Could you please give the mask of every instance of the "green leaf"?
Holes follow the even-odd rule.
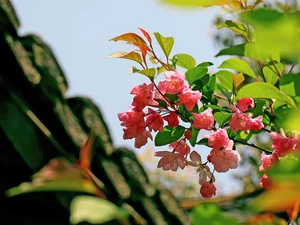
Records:
[[[59,179],[38,184],[28,182],[24,182],[19,185],[19,186],[9,189],[6,193],[9,197],[17,195],[35,192],[57,192],[61,191],[78,192],[83,192],[91,194],[95,194],[97,190],[96,189],[92,182],[87,179],[79,178],[74,178],[66,179],[68,178],[64,179]]]
[[[216,204],[208,203],[202,203],[193,208],[192,212],[191,213],[192,221],[192,225],[199,225],[201,220],[201,224],[230,225],[237,225],[239,224],[236,218],[232,216],[228,215],[224,212],[222,212],[220,208]]]
[[[209,81],[206,85],[211,88],[212,91],[215,91],[217,87],[216,82],[216,76],[215,75],[211,75],[209,79]]]
[[[195,59],[191,56],[187,54],[177,54],[172,57],[177,59],[176,64],[177,65],[183,68],[190,69],[194,67],[195,67],[196,63]]]
[[[118,52],[113,53],[107,57],[110,58],[121,58],[130,60],[135,61],[141,64],[142,64],[142,59],[139,53],[133,51],[128,53],[126,52],[120,51]]]
[[[127,211],[119,208],[114,204],[107,200],[102,199],[92,196],[77,196],[72,200],[70,208],[70,224],[77,224],[87,222],[90,224],[100,224],[108,222],[114,220],[114,219],[127,220],[129,215]]]
[[[295,103],[292,98],[288,96],[272,85],[267,83],[261,82],[254,82],[256,83],[251,83],[246,85],[240,89],[235,99],[235,101],[240,98],[245,98],[249,97],[254,98],[260,98],[273,99],[282,100],[286,102],[291,106],[296,108]]]
[[[220,51],[219,52],[215,57],[227,55],[229,55],[244,56],[245,54],[245,44],[242,44],[234,46],[227,48],[223,49]]]
[[[300,73],[296,74],[293,74],[283,75],[280,81],[280,90],[284,92],[286,94],[290,96],[300,96]]]
[[[277,129],[283,128],[284,129],[296,131],[300,131],[300,111],[297,109],[292,109],[285,106],[281,106],[276,109],[274,113],[275,114],[275,118],[274,123]]]
[[[160,107],[167,109],[168,107],[166,101],[159,99],[153,99],[158,102]]]
[[[166,145],[172,143],[176,141],[182,137],[185,131],[185,129],[184,127],[179,125],[180,126],[175,127],[165,126],[163,132],[158,132],[155,138],[155,146],[161,146]]]
[[[212,62],[203,62],[199,64],[198,63],[197,67],[206,68],[211,66],[214,65]]]
[[[229,71],[225,70],[220,70],[222,71],[219,71],[215,74],[219,81],[220,82],[218,82],[221,87],[225,90],[229,90],[232,91],[233,85],[233,78],[232,80],[233,73]]]
[[[281,55],[282,57],[291,58],[297,58],[300,54],[300,33],[299,29],[294,29],[300,26],[300,13],[299,11],[287,13],[280,12],[274,9],[260,8],[262,9],[248,11],[250,13],[245,14],[245,18],[255,29],[255,50],[256,54],[263,56],[268,59],[270,59],[270,55]],[[273,56],[271,58],[274,60]]]
[[[268,66],[264,66],[263,68],[263,72],[267,83],[269,83],[273,85],[276,83],[279,77],[278,76],[275,72],[276,70],[274,66],[272,65],[270,65],[270,69]],[[276,66],[278,69],[280,73],[282,73],[284,68],[283,64],[279,63],[277,63]]]
[[[250,140],[250,139],[253,135],[253,134],[252,132],[248,133],[244,131],[240,131],[240,133],[239,131],[235,137],[235,140],[243,141],[246,142]],[[238,142],[235,144],[239,144]]]
[[[219,68],[223,68],[232,69],[245,74],[256,79],[256,76],[254,72],[251,68],[248,63],[243,60],[242,60],[238,58],[232,58],[223,62],[219,67]]]
[[[208,139],[206,138],[204,138],[202,139],[195,144],[199,145],[203,145],[208,146]]]
[[[153,81],[156,74],[156,70],[155,68],[151,68],[142,70],[139,70],[139,69],[135,67],[131,67],[130,71],[133,75],[133,73],[138,73],[144,75],[150,79],[152,81]]]
[[[174,44],[174,38],[172,37],[163,37],[160,33],[156,32],[154,34],[156,38],[156,39],[158,42],[166,57],[168,58],[170,54]]]
[[[166,71],[166,68],[163,66],[159,67],[156,68],[157,72],[157,75],[161,73]]]
[[[248,38],[248,36],[246,27],[242,24],[241,23],[229,20],[226,20],[225,22],[217,26],[217,29],[226,28],[227,28],[235,32],[236,34],[244,36],[247,40]]]
[[[164,94],[165,97],[170,100],[171,103],[175,103],[179,101],[179,98],[177,94],[169,94],[168,93]]]
[[[207,74],[208,70],[207,68],[195,67],[196,68],[189,69],[185,74],[187,80],[190,85],[192,85],[195,81],[200,79]]]
[[[218,112],[214,113],[214,118],[216,122],[221,126],[219,127],[223,127],[224,124],[229,121],[232,115],[231,113],[221,112]]]
[[[196,129],[192,128],[192,137],[189,141],[192,146],[194,147],[196,144],[198,135],[200,130],[198,129]]]

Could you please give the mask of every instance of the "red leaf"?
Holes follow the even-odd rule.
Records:
[[[140,50],[142,55],[143,61],[146,65],[146,59],[147,51],[150,49],[146,46],[144,46],[139,44],[135,44]]]
[[[152,41],[152,40],[148,32],[141,28],[139,28],[140,30],[147,39],[151,45]]]
[[[92,129],[89,136],[87,141],[86,142],[81,148],[80,150],[79,163],[80,166],[85,169],[90,170],[91,164],[92,151],[92,147],[94,142],[95,134],[94,130]]]
[[[124,41],[134,44],[139,44],[144,46],[148,46],[147,45],[143,38],[138,35],[134,33],[125,33],[127,34],[123,34],[114,38],[110,39],[110,41]]]

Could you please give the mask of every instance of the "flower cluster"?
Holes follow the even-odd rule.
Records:
[[[271,154],[267,155],[264,151],[261,155],[261,166],[259,167],[259,171],[264,172],[271,168],[281,159],[286,155],[293,152],[300,150],[300,138],[296,135],[293,137],[286,137],[276,132],[271,132],[270,136],[272,137],[273,141],[272,147],[274,150]],[[260,180],[260,185],[266,189],[270,189],[274,187],[274,183],[272,181],[265,172]]]
[[[172,151],[157,151],[154,156],[160,157],[158,164],[158,168],[175,171],[179,168],[183,169],[187,166],[193,166],[199,175],[200,193],[204,198],[209,198],[216,194],[216,189],[214,185],[215,179],[213,173],[217,172],[221,173],[238,167],[238,163],[240,160],[240,155],[234,149],[234,141],[229,138],[226,129],[216,126],[212,108],[198,108],[201,104],[202,93],[198,90],[193,90],[191,86],[186,82],[185,74],[178,71],[167,71],[165,74],[165,80],[161,81],[156,85],[154,81],[149,84],[144,84],[134,87],[130,93],[134,95],[132,104],[126,112],[118,114],[119,119],[124,127],[124,139],[135,139],[135,147],[139,148],[146,144],[149,137],[152,141],[152,132],[165,133],[164,127],[166,126],[170,129],[175,128],[175,132],[180,123],[180,120],[190,124],[188,127],[184,127],[184,131],[178,136],[176,140],[169,142],[169,149]],[[246,113],[249,107],[254,107],[254,101],[250,98],[242,98],[238,100],[237,105],[231,105],[233,114],[227,126],[234,132],[241,131],[259,130],[264,127],[261,116],[253,119],[250,113]],[[210,134],[203,137],[207,142],[207,146],[212,147],[211,151],[207,157],[207,161],[203,163],[199,154],[195,151],[191,152],[190,139],[197,139],[198,132],[193,132],[202,130],[210,131]],[[212,173],[209,164],[213,168]],[[185,114],[180,108],[184,110]]]

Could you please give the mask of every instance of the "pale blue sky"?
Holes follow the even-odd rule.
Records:
[[[212,41],[213,33],[217,31],[213,26],[213,19],[221,9],[217,7],[200,10],[184,11],[164,6],[158,3],[158,0],[117,0],[113,1],[95,0],[11,0],[18,14],[21,24],[19,34],[35,33],[50,45],[67,77],[69,84],[68,96],[80,95],[92,98],[99,106],[108,124],[115,146],[124,145],[133,149],[133,140],[122,140],[123,132],[117,117],[117,113],[126,111],[132,101],[132,97],[129,93],[133,86],[149,81],[141,75],[129,75],[129,68],[133,65],[137,66],[132,62],[120,59],[108,59],[107,55],[120,50],[128,50],[128,47],[121,43],[109,42],[111,38],[127,32],[139,32],[137,27],[143,28],[152,34],[158,31],[164,36],[172,36],[176,39],[172,54],[187,53],[193,55],[197,62],[212,61],[217,67],[223,59],[215,59],[214,55],[218,52]],[[237,189],[236,185],[230,184],[223,188],[227,193]],[[222,174],[222,179],[229,177]]]
[[[108,59],[108,55],[116,51],[129,49],[122,43],[108,42],[113,37],[128,32],[139,32],[137,27],[141,27],[152,33],[157,31],[166,36],[172,36],[176,39],[172,54],[181,53],[188,53],[194,56],[198,63],[204,61],[216,61],[213,57],[217,51],[212,42],[212,33],[216,31],[211,23],[219,8],[200,10],[184,11],[160,5],[157,0],[118,0],[114,1],[92,0],[11,0],[21,21],[20,34],[35,33],[48,43],[54,52],[67,77],[70,86],[67,96],[82,95],[91,97],[100,107],[110,128],[115,145],[123,145],[132,146],[132,142],[122,140],[122,132],[116,113],[126,111],[132,101],[132,97],[129,93],[132,87],[148,80],[139,75],[129,75],[129,67],[137,64],[121,59]]]

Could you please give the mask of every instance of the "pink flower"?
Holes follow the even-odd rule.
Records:
[[[236,151],[232,150],[233,145],[233,141],[231,139],[228,143],[228,145],[222,150],[217,151],[213,151],[209,154],[208,159],[214,166],[214,169],[218,172],[225,172],[229,170],[229,169],[233,169],[237,168],[238,164],[238,163],[240,160],[240,155]]]
[[[261,186],[268,190],[269,189],[273,188],[274,185],[271,179],[265,174],[264,173],[260,180],[260,186]]]
[[[203,112],[199,114],[195,113],[192,113],[192,115],[194,118],[192,128],[197,129],[202,129],[211,130],[213,126],[214,122],[214,118],[212,113],[212,109],[210,107]]]
[[[141,111],[134,107],[130,107],[127,111],[122,113],[118,113],[118,117],[121,122],[121,126],[130,126],[145,127],[144,118],[145,113]]]
[[[163,125],[164,123],[162,118],[159,113],[156,113],[153,109],[149,108],[148,110],[148,114],[146,118],[146,125],[148,126],[149,130],[150,131],[155,130],[153,131],[158,131],[162,132],[163,130]]]
[[[172,94],[176,94],[180,92],[185,88],[184,81],[184,80],[180,78],[181,77],[175,75],[171,75],[167,80],[159,82],[158,87],[158,88],[163,94],[165,93]]]
[[[200,193],[203,198],[210,198],[214,195],[216,195],[216,189],[213,183],[209,182],[205,182],[201,187],[200,189]]]
[[[250,130],[259,130],[263,128],[264,126],[264,124],[262,122],[263,117],[262,116],[258,116],[258,117],[251,119],[248,120],[248,124],[250,128]]]
[[[150,106],[157,106],[158,104],[157,102],[153,100],[154,94],[153,90],[154,84],[152,83],[148,85],[145,82],[144,84],[136,86],[131,90],[130,94],[134,94],[135,95],[132,105],[137,107],[138,109],[142,110],[145,106],[149,105]]]
[[[186,139],[189,140],[192,138],[192,131],[189,129],[188,128],[185,132],[185,134],[184,134]]]
[[[147,143],[147,138],[150,138],[152,141],[152,136],[150,132],[146,130],[144,130],[140,132],[139,131],[136,137],[135,138],[135,142],[134,146],[137,148],[139,148],[143,146]]]
[[[269,155],[266,155],[265,152],[262,152],[261,157],[261,161],[262,165],[259,167],[259,171],[264,171],[270,168],[279,160],[277,155],[273,153]]]
[[[235,106],[231,106],[232,110],[235,112],[229,122],[230,128],[233,132],[241,131],[245,131],[249,133],[250,130],[259,130],[263,128],[264,126],[262,122],[262,116],[257,117],[252,119],[250,114],[244,113],[238,108]]]
[[[181,104],[185,105],[185,106],[188,111],[192,111],[195,106],[201,98],[202,96],[202,94],[198,91],[194,91],[189,88],[189,89],[182,91],[178,96],[180,100],[179,104]]]
[[[195,151],[193,151],[190,155],[190,159],[193,161],[188,161],[188,164],[194,167],[198,167],[196,169],[197,173],[199,173],[199,184],[201,185],[205,183],[208,179],[212,179],[213,180],[214,178],[208,166],[202,163],[201,156]]]
[[[237,103],[237,107],[243,112],[247,111],[250,105],[252,109],[253,107],[254,109],[254,100],[251,98],[240,98]]]
[[[190,148],[184,140],[179,140],[174,142],[169,145],[169,148],[174,150],[174,151],[179,153],[181,156],[186,157],[190,152]]]
[[[212,149],[218,150],[223,147],[227,146],[229,139],[226,130],[222,129],[218,129],[217,131],[211,131],[211,132],[208,138],[208,145],[212,147],[214,148]]]
[[[167,79],[171,79],[171,77],[177,77],[183,80],[185,80],[185,74],[183,72],[177,71],[167,71],[165,72],[165,76]]]
[[[295,147],[293,139],[290,137],[285,137],[282,135],[276,132],[271,132],[270,134],[273,140],[273,144],[272,146],[279,157],[283,157],[286,154],[294,150],[294,146]]]
[[[249,124],[249,120],[251,119],[249,114],[243,113],[234,113],[232,117],[229,122],[230,128],[233,132],[236,132],[241,130],[244,131],[248,131],[249,133],[250,128]]]
[[[185,169],[183,168],[188,165],[186,160],[184,157],[177,153],[174,153],[166,151],[157,151],[159,152],[155,152],[155,156],[161,157],[163,157],[159,160],[157,168],[163,168],[163,170],[169,170],[176,171],[178,168],[179,166],[181,169]]]
[[[168,125],[171,127],[175,127],[179,125],[179,121],[178,116],[175,112],[171,111],[169,115],[163,117],[163,119],[167,121]]]
[[[130,139],[135,138],[135,148],[139,148],[147,143],[147,138],[153,139],[152,138],[152,136],[150,132],[145,129],[144,113],[142,111],[138,111],[136,107],[130,107],[126,112],[118,114],[119,120],[122,122],[121,125],[126,127],[122,130],[124,131],[123,138],[124,139]]]

